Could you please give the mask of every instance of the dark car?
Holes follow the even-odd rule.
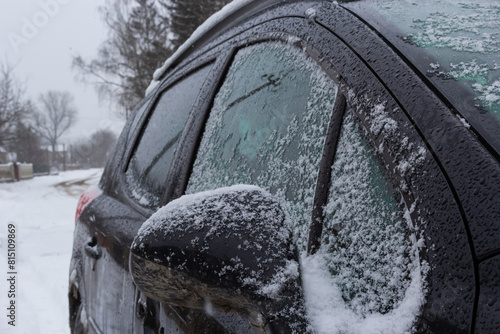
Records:
[[[70,278],[70,324],[73,332],[113,333],[500,333],[500,5],[494,1],[296,1],[261,0],[233,2],[203,25],[156,74],[147,95],[128,120],[97,188],[84,193],[78,206]]]

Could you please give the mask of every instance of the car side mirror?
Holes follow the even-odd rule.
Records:
[[[154,300],[183,307],[236,313],[248,319],[251,324],[271,333],[307,333],[299,266],[298,254],[293,243],[290,221],[274,197],[258,187],[240,185],[181,197],[160,209],[143,224],[132,244],[130,256],[130,269],[134,282],[143,293]]]

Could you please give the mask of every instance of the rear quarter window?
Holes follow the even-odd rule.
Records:
[[[174,155],[174,151],[187,119],[212,65],[207,65],[174,84],[161,94],[151,112],[141,133],[136,147],[132,155],[125,174],[127,187],[132,198],[141,205],[147,207],[157,207],[166,185],[167,174]]]

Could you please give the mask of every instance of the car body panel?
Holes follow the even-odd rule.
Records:
[[[495,333],[500,327],[500,301],[497,296],[500,285],[500,257],[496,256],[482,262],[479,266],[480,280],[481,286],[479,299],[475,333]]]
[[[405,42],[400,38],[395,36],[395,32],[380,24],[364,5],[360,2],[347,5],[349,9],[378,28],[380,32],[395,45],[393,54],[388,53],[381,65],[373,42],[378,39],[369,39],[370,47],[360,41],[355,50],[380,74],[381,78],[395,95],[402,96],[412,94],[411,100],[417,102],[425,97],[442,101],[439,109],[422,108],[428,102],[408,103],[405,107],[413,121],[426,139],[447,172],[449,179],[456,191],[467,221],[467,227],[470,231],[475,254],[479,259],[488,257],[498,253],[500,249],[500,230],[497,226],[500,215],[500,207],[497,200],[500,195],[500,168],[498,164],[499,148],[492,148],[491,145],[500,146],[492,143],[499,138],[500,128],[489,113],[467,115],[475,108],[466,104],[449,107],[451,103],[434,87],[425,74],[414,68],[409,72],[409,65],[404,66],[401,57],[401,51],[406,57],[415,56],[411,61],[403,59],[406,64],[411,63],[432,63],[433,59],[423,60],[424,56],[417,46]],[[419,78],[431,88],[426,92],[413,84]],[[463,124],[460,119],[464,113],[472,127]],[[343,31],[341,26],[336,26],[335,32]],[[465,93],[457,86],[456,91]],[[388,71],[379,69],[393,67]],[[488,129],[481,129],[485,126],[491,127]],[[379,38],[379,45],[384,42]],[[474,117],[485,119],[475,120]],[[403,67],[407,67],[406,74]],[[455,120],[450,115],[456,116]],[[383,47],[387,48],[385,42]],[[484,140],[481,136],[486,136]]]
[[[269,40],[285,42],[301,49],[317,62],[335,80],[368,140],[377,150],[377,156],[389,171],[395,187],[399,190],[415,228],[424,236],[420,256],[422,264],[426,269],[426,299],[414,330],[421,333],[461,333],[486,332],[498,328],[498,324],[488,322],[498,314],[498,302],[490,298],[491,293],[498,294],[498,255],[500,244],[499,212],[500,164],[488,146],[456,116],[455,111],[437,90],[391,45],[381,36],[377,24],[367,25],[359,18],[366,14],[355,3],[347,5],[349,11],[330,1],[258,1],[233,13],[201,38],[167,69],[159,86],[138,106],[132,120],[127,123],[103,176],[100,186],[104,193],[84,210],[77,224],[71,269],[77,272],[74,284],[78,287],[87,316],[96,322],[102,332],[154,331],[197,333],[200,327],[215,332],[249,332],[253,329],[239,316],[220,314],[212,318],[197,310],[183,310],[156,302],[143,296],[133,285],[128,269],[129,247],[138,230],[155,209],[142,207],[127,194],[123,173],[152,104],[161,90],[192,71],[212,61],[214,65],[194,105],[183,132],[166,180],[167,189],[162,198],[162,205],[184,194],[211,104],[236,51],[243,46]],[[384,107],[383,122],[393,121],[398,124],[396,132],[391,133],[375,125],[382,120],[373,108],[381,103]],[[90,258],[83,249],[95,237],[104,254],[98,259]],[[150,316],[136,317],[142,304]],[[134,320],[122,321],[125,314],[134,314]],[[407,162],[417,162],[415,166],[405,167]],[[117,305],[123,308],[123,313],[117,312]]]
[[[448,286],[455,286],[459,280],[463,301],[459,304],[456,299],[454,303],[442,302],[433,305],[435,298],[428,298],[433,301],[428,305],[429,323],[436,323],[435,314],[446,309],[450,317],[450,324],[440,324],[436,332],[459,323],[472,322],[476,285],[473,259],[468,242],[468,237],[462,214],[445,175],[438,164],[434,161],[434,166],[422,171],[420,177],[409,175],[408,184],[416,181],[422,183],[414,186],[420,192],[426,193],[425,198],[420,198],[422,207],[433,204],[435,212],[420,213],[422,220],[427,215],[434,223],[429,228],[428,250],[431,258],[440,257],[441,268],[435,269],[436,280],[430,279],[430,290],[436,295],[435,299],[440,300],[440,293]],[[284,18],[276,21],[269,21],[255,28],[258,31],[275,30],[274,38],[279,38],[279,32],[285,34],[280,37],[286,40],[286,35],[298,37],[316,46],[326,46],[316,51],[331,62],[337,64],[337,76],[345,80],[346,95],[365,96],[365,101],[374,100],[385,95],[389,104],[386,109],[396,109],[399,105],[385,90],[383,85],[374,86],[376,76],[356,56],[346,45],[325,32],[321,34],[313,31],[312,22],[306,19],[296,18]],[[412,140],[418,140],[419,134],[413,130],[411,122],[395,112],[392,116],[407,126],[407,135],[411,135]],[[450,113],[430,91],[428,96],[434,99],[429,101],[423,100],[420,108],[428,108],[432,104],[444,112]],[[401,153],[392,148],[386,153],[394,156],[387,156],[387,163],[394,163],[395,156],[402,160],[402,154],[410,154],[400,147]],[[246,31],[253,38],[245,39],[245,33],[241,38],[241,44],[247,44],[259,39],[255,31]],[[446,122],[456,122],[451,126],[458,126],[460,122],[449,113],[443,119],[443,127],[448,126]],[[332,20],[340,25],[348,26],[351,22],[343,22],[337,17],[333,16]],[[423,177],[425,173],[433,180],[432,189]],[[361,109],[365,103],[351,99],[350,104],[359,104]],[[457,267],[444,265],[447,263],[463,263]],[[376,140],[376,146],[385,140],[382,136]],[[373,33],[365,28],[365,34],[372,38]],[[360,110],[360,119],[364,118],[364,111]],[[429,90],[424,84],[420,84],[423,90]],[[362,34],[363,30],[359,28],[355,33]],[[312,4],[307,2],[301,10]],[[388,73],[394,67],[385,68]],[[464,269],[470,271],[464,277]],[[449,237],[443,236],[445,229]],[[347,86],[355,91],[350,93]],[[366,128],[370,127],[368,118]],[[345,13],[347,19],[351,16]],[[431,327],[425,329],[431,332]],[[468,328],[460,329],[465,332]],[[395,145],[393,142],[386,145]],[[423,147],[425,142],[420,142]]]

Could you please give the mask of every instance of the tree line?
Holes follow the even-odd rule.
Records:
[[[36,102],[29,100],[25,95],[25,88],[14,75],[14,69],[7,64],[0,64],[0,150],[5,154],[9,154],[9,157],[0,157],[0,163],[5,163],[10,161],[31,163],[35,164],[35,170],[40,172],[49,171],[50,167],[66,164],[85,164],[91,167],[100,167],[104,165],[109,150],[116,140],[116,136],[109,130],[98,130],[88,138],[82,138],[72,145],[62,148],[58,145],[61,137],[75,122],[77,114],[73,96],[69,92],[63,91],[49,91],[40,94]]]
[[[101,101],[107,101],[119,115],[128,118],[137,103],[142,99],[155,71],[209,16],[223,7],[231,0],[108,0],[99,10],[108,29],[108,36],[93,59],[85,59],[78,55],[73,58],[73,67],[78,74],[79,79],[95,87],[99,95]],[[7,64],[0,64],[0,148],[6,151],[15,153],[18,162],[32,162],[36,164],[79,163],[97,167],[104,165],[109,151],[116,141],[115,135],[110,130],[98,130],[88,138],[84,138],[64,149],[69,153],[59,157],[53,154],[51,162],[47,157],[47,151],[56,152],[60,151],[58,145],[61,137],[75,123],[77,114],[73,96],[69,92],[57,91],[50,91],[40,94],[36,102],[25,98],[25,87],[14,77],[14,69]],[[42,149],[45,145],[50,149]]]
[[[128,118],[132,110],[143,97],[146,89],[150,84],[154,71],[161,66],[168,57],[210,16],[232,0],[113,0],[100,8],[101,13],[109,32],[107,39],[99,48],[97,56],[93,59],[87,60],[77,55],[73,60],[73,66],[77,71],[81,80],[94,85],[101,99],[111,102],[111,106],[124,118]]]

